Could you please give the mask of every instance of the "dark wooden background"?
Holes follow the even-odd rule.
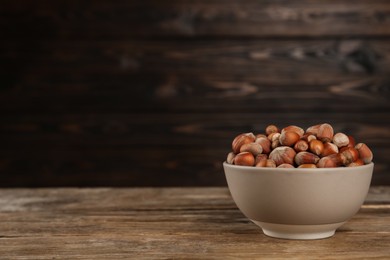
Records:
[[[354,135],[358,141],[366,142],[373,150],[376,165],[372,185],[390,185],[389,159],[390,153],[390,93],[390,1],[382,0],[294,0],[290,1],[236,0],[50,1],[2,0],[0,10],[0,69],[1,73],[0,112],[0,186],[177,186],[226,185],[222,165],[234,136],[241,132],[262,132],[265,126],[272,123],[282,126],[294,124],[304,127],[321,122],[329,122],[338,130]]]

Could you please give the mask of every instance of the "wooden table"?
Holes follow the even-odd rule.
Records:
[[[324,258],[328,259],[349,258],[369,258],[390,259],[390,187],[376,187],[371,189],[366,201],[359,213],[340,229],[332,238],[309,241],[296,241],[270,238],[264,235],[258,227],[246,219],[233,202],[227,188],[90,188],[0,189],[0,259],[138,259],[143,258],[156,259],[211,258],[226,259],[257,258]]]

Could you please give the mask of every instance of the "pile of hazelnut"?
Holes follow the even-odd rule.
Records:
[[[373,158],[372,152],[366,144],[362,143],[355,144],[355,141],[353,137],[340,132],[335,134],[332,126],[328,123],[324,123],[309,127],[305,130],[300,127],[293,125],[288,126],[280,130],[277,126],[273,125],[266,126],[265,134],[242,133],[233,139],[232,146],[232,150],[227,157],[227,163],[244,166],[267,167],[290,168],[318,168],[341,167],[350,167],[359,166],[370,163]]]

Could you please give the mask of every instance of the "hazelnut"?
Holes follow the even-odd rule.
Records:
[[[268,154],[271,150],[271,142],[268,138],[264,137],[260,137],[256,139],[255,142],[256,143],[260,144],[263,150],[263,153]]]
[[[241,134],[235,137],[232,143],[232,149],[234,153],[238,153],[240,150],[241,146],[245,144],[254,142],[255,140],[255,136],[251,133],[243,133],[245,134]]]
[[[348,167],[354,167],[361,166],[365,164],[362,159],[357,159],[356,161],[351,163],[346,166]]]
[[[265,130],[266,135],[270,135],[272,133],[278,133],[280,132],[277,126],[273,125],[268,125]]]
[[[334,132],[333,128],[330,124],[326,123],[322,124],[321,124],[318,130],[317,136],[317,140],[318,139],[324,142],[331,142],[333,138]]]
[[[347,165],[351,163],[356,161],[359,157],[359,152],[354,148],[348,147],[348,148],[339,153],[339,158],[343,165]]]
[[[303,151],[305,152],[301,152],[297,153],[294,159],[294,160],[297,165],[308,164],[315,164],[321,159],[316,155],[312,153],[308,152]]]
[[[284,163],[293,164],[296,153],[293,148],[286,146],[279,146],[281,147],[277,147],[269,154],[269,158],[274,160],[277,166]]]
[[[295,151],[298,152],[304,151],[308,150],[309,146],[307,141],[303,140],[299,140],[299,141],[295,143],[294,148]]]
[[[342,165],[338,156],[338,154],[334,154],[324,157],[321,158],[316,165],[317,165],[318,168],[330,168],[337,167]]]
[[[293,125],[289,125],[291,126],[288,126],[282,129],[281,134],[284,132],[290,131],[295,132],[300,136],[298,137],[302,137],[304,134],[305,133],[303,129],[300,127]]]
[[[267,159],[266,162],[265,167],[274,168],[276,167],[276,165],[275,161],[271,159]]]
[[[255,161],[255,159],[252,153],[248,152],[242,152],[238,154],[237,154],[234,159],[234,163],[235,165],[248,166],[253,166]]]
[[[348,145],[349,144],[349,140],[348,136],[343,133],[336,133],[333,137],[333,142],[336,146],[340,148]]]
[[[349,142],[347,146],[348,147],[355,147],[355,141],[354,137],[348,135]]]
[[[299,139],[300,141],[300,136],[296,132],[290,131],[286,131],[282,132],[279,138],[279,141],[281,145],[286,146],[293,146]]]
[[[322,158],[323,157],[333,154],[337,154],[339,151],[338,147],[333,143],[329,142],[327,142],[323,144],[324,148],[323,147],[323,152],[321,154]]]
[[[316,124],[318,125],[310,126],[310,127],[306,129],[306,133],[309,134],[316,136],[318,133],[319,129],[321,125],[322,124]]]
[[[358,151],[360,159],[366,164],[368,164],[372,161],[373,157],[373,153],[372,152],[366,144],[362,143],[358,143],[355,147],[356,150]]]
[[[267,159],[260,161],[254,165],[256,166],[254,167],[266,167]]]
[[[306,141],[309,142],[313,140],[317,139],[315,135],[308,133],[307,133],[303,135],[301,139]]]
[[[324,148],[324,144],[319,140],[315,139],[315,140],[310,141],[309,146],[309,150],[313,153],[317,155],[321,155],[322,151],[323,153]]]
[[[244,133],[244,135],[248,136],[252,139],[255,140],[256,138],[256,136],[251,132],[247,132],[249,133]]]
[[[279,133],[273,133],[269,136],[268,137],[271,141],[271,148],[274,149],[279,146],[280,146],[279,138],[281,134]],[[270,138],[271,136],[271,140]]]
[[[274,149],[280,146],[280,144],[279,140],[274,140],[273,142],[272,140],[271,147],[273,149]]]
[[[256,137],[256,139],[263,137],[267,138],[267,135],[263,134],[257,134]]]
[[[268,159],[268,156],[265,154],[260,154],[256,156],[255,159],[255,164],[256,166],[259,162],[264,161]]]
[[[242,145],[240,149],[240,152],[250,152],[255,156],[262,153],[263,151],[263,149],[261,145],[257,143],[251,142],[253,143],[247,143]]]
[[[280,133],[276,132],[274,133],[272,133],[266,137],[271,141],[271,142],[275,140],[278,140],[280,135]]]
[[[268,157],[266,154],[260,154],[256,156],[255,161],[255,166],[258,167],[266,167],[266,164]]]
[[[227,159],[226,162],[230,164],[233,164],[234,162],[234,157],[237,155],[235,153],[231,152],[227,155]]]
[[[254,167],[266,167],[267,158],[266,160],[260,161],[254,165],[256,166]]]

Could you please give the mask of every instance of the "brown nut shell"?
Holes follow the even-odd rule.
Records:
[[[234,163],[235,165],[248,166],[253,166],[255,162],[255,159],[252,153],[248,152],[242,152],[238,154],[237,154],[234,159]]]
[[[353,136],[348,135],[349,142],[347,146],[348,147],[355,147],[355,140]]]
[[[226,162],[230,164],[233,164],[234,162],[234,157],[237,155],[235,153],[231,152],[227,155],[227,157]]]
[[[306,134],[312,135],[316,136],[318,133],[319,129],[321,125],[322,124],[318,124],[316,125],[310,126],[310,127],[306,129]]]
[[[330,142],[328,142],[324,143],[323,153],[322,151],[321,155],[323,157],[324,157],[328,156],[332,154],[337,154],[339,151],[338,147],[334,144]]]
[[[294,160],[297,165],[308,164],[315,164],[321,159],[316,155],[315,154],[308,152],[300,152],[298,153],[297,153],[294,159]]]
[[[262,161],[260,161],[257,163],[255,163],[255,167],[266,167],[266,165],[267,159],[266,159]]]
[[[317,165],[318,168],[329,168],[338,167],[342,165],[342,164],[339,158],[338,154],[334,154],[324,157],[321,158],[316,165]]]
[[[362,159],[357,159],[356,161],[351,163],[346,166],[348,167],[354,167],[361,166],[365,164]]]
[[[243,133],[245,134],[241,134],[235,137],[232,143],[232,149],[234,153],[238,153],[240,150],[241,146],[245,144],[254,142],[255,140],[255,135],[254,137],[253,133]]]
[[[270,135],[272,133],[279,133],[280,131],[278,127],[274,125],[268,125],[265,130],[266,135]]]
[[[306,141],[309,142],[313,140],[317,139],[315,135],[309,133],[305,133],[301,138],[301,139]]]
[[[339,153],[339,158],[343,165],[345,165],[345,166],[351,163],[356,161],[359,157],[359,152],[354,148],[348,147],[348,148]]]
[[[295,150],[293,148],[286,146],[279,146],[281,147],[277,147],[269,154],[269,158],[274,160],[277,166],[284,163],[293,164],[294,162],[294,158],[296,154]]]
[[[255,157],[255,166],[258,167],[266,167],[266,164],[268,157],[266,154],[260,154]]]
[[[273,142],[272,140],[271,147],[273,149],[274,149],[281,146],[279,140],[274,140]]]
[[[289,125],[291,126],[288,126],[282,129],[281,134],[288,131],[288,132],[292,132],[290,131],[297,133],[301,138],[304,135],[305,131],[300,127],[293,125]]]
[[[355,147],[356,150],[358,151],[360,159],[362,159],[362,160],[365,164],[369,164],[373,159],[373,154],[369,147],[364,143],[358,143]]]
[[[279,140],[280,133],[276,132],[274,133],[272,133],[266,137],[272,142],[276,140]]]
[[[257,143],[253,142],[252,143],[248,143],[241,146],[240,151],[241,152],[250,152],[255,156],[262,153],[263,151],[263,149],[261,145]]]
[[[282,146],[294,146],[295,143],[299,140],[300,140],[300,136],[296,132],[290,131],[286,131],[282,132],[279,138],[279,141]]]
[[[267,159],[266,162],[265,167],[274,168],[276,167],[276,165],[275,161],[271,159]]]
[[[295,143],[294,148],[294,149],[296,152],[307,151],[309,147],[309,145],[307,141],[303,140],[299,140],[299,141]]]
[[[255,142],[256,143],[260,144],[263,150],[263,153],[267,154],[270,153],[271,149],[271,142],[268,138],[264,137],[260,137],[256,139]]]
[[[339,148],[346,146],[349,144],[349,139],[347,135],[343,133],[337,133],[333,136],[333,140],[332,140],[335,145]]]
[[[321,140],[323,142],[331,142],[333,138],[334,132],[333,128],[330,124],[326,123],[322,124],[321,124],[318,130],[317,137],[317,139]]]
[[[267,138],[267,135],[263,134],[256,134],[256,140],[259,138],[263,137]]]
[[[321,155],[324,149],[324,143],[323,145],[322,141],[318,140],[312,140],[309,144],[309,150],[313,153],[319,156],[320,155]]]
[[[259,162],[264,161],[268,159],[268,156],[265,154],[260,154],[256,156],[255,157],[255,164],[256,166]]]

